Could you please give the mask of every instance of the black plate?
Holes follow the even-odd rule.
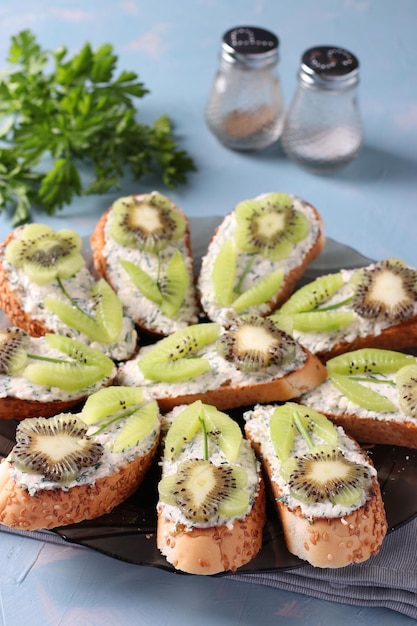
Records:
[[[161,555],[155,546],[156,516],[156,486],[158,479],[158,466],[155,464],[136,493],[110,513],[97,519],[57,529],[53,531],[66,541],[89,547],[117,559],[136,564],[161,568],[173,572],[177,572]],[[390,531],[394,530],[417,515],[417,450],[393,446],[375,445],[368,449],[377,470]],[[239,573],[252,573],[294,568],[305,563],[289,553],[285,545],[282,529],[270,499],[268,505],[268,517],[264,532],[262,550],[251,562],[239,569]],[[353,249],[328,238],[325,249],[306,271],[302,282],[307,282],[326,272],[335,272],[342,268],[352,268],[366,265],[371,262]],[[192,244],[198,272],[201,257],[215,228],[220,221],[219,217],[191,219]],[[6,456],[13,446],[17,420],[0,420],[0,456]],[[0,314],[0,327],[7,324],[6,318]],[[239,421],[241,411],[233,411],[233,416]]]

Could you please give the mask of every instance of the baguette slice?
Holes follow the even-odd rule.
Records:
[[[325,239],[322,218],[315,207],[296,196],[284,194],[262,194],[254,199],[242,202],[224,218],[213,234],[206,253],[203,257],[197,283],[198,292],[202,308],[209,319],[224,324],[237,312],[251,313],[264,316],[269,315],[288,298],[307,266],[324,249]],[[290,251],[286,251],[284,257],[278,260],[266,258],[259,252],[244,252],[236,241],[236,233],[238,226],[237,211],[241,205],[248,203],[265,207],[269,204],[278,210],[284,198],[287,205],[306,218],[307,224],[307,233],[302,240],[290,245]],[[213,271],[224,244],[235,241],[235,261],[224,269],[224,276],[234,276],[234,291],[239,284],[239,293],[245,293],[274,272],[282,270],[282,281],[278,287],[259,303],[238,310],[234,308],[235,295],[230,295],[231,302],[222,302],[216,294],[213,278]],[[282,232],[289,232],[288,224]]]
[[[48,281],[40,283],[35,281],[31,275],[26,272],[25,267],[7,259],[7,251],[9,244],[22,243],[22,251],[32,241],[45,236],[44,229],[49,231],[49,246],[55,237],[58,243],[61,232],[70,233],[73,238],[77,237],[81,246],[81,239],[74,231],[66,229],[55,231],[41,224],[31,224],[17,228],[11,232],[0,246],[0,307],[11,323],[25,330],[34,337],[39,337],[49,333],[63,334],[99,349],[111,358],[118,361],[131,357],[137,347],[137,334],[131,319],[123,314],[121,304],[117,305],[118,311],[113,311],[108,319],[104,321],[104,326],[110,327],[113,334],[118,333],[116,338],[107,339],[102,327],[99,329],[99,335],[95,335],[75,324],[74,319],[80,309],[89,317],[97,319],[97,299],[103,296],[92,294],[98,285],[96,278],[87,266],[80,250],[81,262],[78,269],[70,274],[56,270],[55,277],[51,276]],[[69,307],[68,319],[64,320],[44,304],[48,299],[61,302]],[[36,253],[41,255],[45,252],[41,249]],[[53,266],[49,257],[48,267]],[[116,319],[120,329],[115,325]],[[46,254],[49,249],[45,246]],[[93,324],[96,331],[98,326]],[[102,322],[97,323],[102,326]]]
[[[293,335],[296,339],[324,362],[340,354],[368,347],[395,350],[417,346],[417,291],[415,287],[417,279],[417,270],[398,259],[386,259],[356,270],[340,270],[340,272],[323,276],[294,292],[276,313],[290,318],[294,327]],[[319,297],[319,286],[337,276],[341,276],[341,284],[334,293],[323,289]],[[315,321],[320,317],[321,328],[308,329],[306,318],[310,314],[310,321]],[[336,315],[350,315],[340,326],[331,327]],[[358,297],[359,293],[364,294],[360,302]],[[310,295],[300,299],[303,293]]]
[[[94,434],[98,429],[98,424],[93,424],[87,432],[95,444],[99,443],[102,447],[103,453],[99,460],[89,466],[81,467],[77,476],[66,485],[29,470],[23,471],[17,466],[13,456],[18,444],[17,443],[7,458],[0,462],[0,523],[12,528],[25,530],[50,529],[96,518],[107,513],[134,493],[144,478],[155,456],[159,444],[160,420],[158,415],[153,428],[142,440],[129,446],[121,452],[113,452],[112,447],[118,432],[118,426],[108,428],[102,433]],[[45,420],[50,424],[56,420],[81,420],[82,414],[63,414]],[[34,418],[27,420],[34,424],[40,424],[44,418]],[[19,425],[26,425],[23,420]]]
[[[200,514],[204,505],[195,505],[193,498],[199,496],[199,492],[207,488],[205,483],[195,483],[194,487],[195,493],[189,491],[190,510],[186,513],[182,507],[176,503],[165,503],[160,493],[157,508],[157,547],[166,558],[176,569],[190,574],[209,575],[229,571],[233,572],[256,556],[262,546],[262,532],[266,519],[265,489],[261,469],[249,444],[241,435],[240,427],[226,414],[221,414],[222,429],[220,438],[208,435],[208,458],[206,462],[224,470],[230,466],[242,468],[247,476],[247,484],[239,489],[245,492],[248,503],[240,513],[231,516],[222,514],[215,504],[212,510],[207,502],[212,502],[215,493],[218,498],[218,485],[212,489],[211,496],[203,498],[206,514],[204,521],[195,521],[191,512],[194,511],[196,516]],[[163,482],[167,477],[175,474],[191,459],[204,460],[204,436],[201,428],[190,437],[184,437],[183,446],[172,458],[167,452],[168,439],[166,439],[162,463],[162,480],[159,484],[159,492]],[[179,406],[171,413],[165,416],[168,432],[187,410],[187,419],[191,408],[204,421],[205,412],[213,416],[214,407],[198,402],[191,406]],[[228,421],[239,431],[240,440],[233,447],[235,454],[231,455],[219,442],[223,439],[230,438]]]
[[[34,338],[21,329],[10,327],[0,330],[0,361],[2,365],[0,376],[0,419],[22,419],[41,416],[48,417],[68,410],[85,401],[87,397],[101,388],[111,384],[116,375],[116,368],[112,360],[97,350],[85,347],[77,341],[64,337],[61,348],[53,345],[59,336],[55,334]],[[35,365],[39,368],[44,364],[50,365],[49,358],[59,362],[51,367],[57,367],[53,379],[45,372],[43,382],[34,381],[29,369]],[[23,359],[17,371],[8,372],[8,363],[17,353],[24,354]],[[77,356],[71,358],[71,352]]]
[[[360,442],[371,444],[383,444],[417,448],[417,416],[414,397],[417,389],[417,358],[399,352],[379,349],[361,349],[335,357],[327,362],[329,369],[329,377],[314,389],[304,394],[298,399],[301,404],[315,409],[326,415],[332,422],[343,427],[345,431]],[[356,384],[361,386],[354,396],[349,390],[344,388],[344,375],[339,373],[338,365],[343,357],[348,357],[354,372],[360,380]],[[361,387],[378,395],[380,399],[368,400],[361,391]],[[409,388],[402,391],[399,382],[399,376],[405,376]],[[369,371],[362,371],[365,362],[373,362],[375,366]],[[375,364],[382,360],[385,364],[384,371]],[[388,402],[393,406],[379,406],[379,402]],[[402,360],[396,365],[398,356]]]
[[[189,404],[197,400],[211,404],[222,410],[251,405],[257,402],[283,401],[297,397],[307,390],[313,388],[326,378],[327,374],[325,367],[318,358],[295,342],[284,332],[278,331],[279,345],[289,344],[294,349],[289,358],[281,363],[272,363],[255,371],[247,372],[220,354],[217,347],[217,341],[220,337],[230,338],[233,331],[233,325],[227,329],[212,323],[189,326],[185,331],[179,331],[153,345],[141,348],[135,358],[119,365],[116,380],[118,384],[143,387],[158,403],[162,412],[169,411],[178,404]],[[181,353],[175,352],[170,358],[163,346],[168,344],[181,346],[194,341],[195,329],[200,332],[210,328],[210,340],[189,351],[188,358],[180,359]],[[200,374],[171,378],[171,369],[176,360],[187,363],[206,364],[208,369]],[[156,353],[157,355],[153,368],[152,376],[141,371],[144,361]],[[250,320],[266,322],[264,318],[250,315]],[[258,347],[255,338],[254,349]]]
[[[244,414],[246,436],[250,441],[262,463],[282,526],[287,547],[291,553],[319,568],[338,568],[365,561],[380,550],[387,531],[386,517],[376,472],[371,461],[355,441],[346,435],[341,427],[337,428],[337,442],[330,448],[342,451],[345,457],[357,463],[368,475],[368,479],[363,489],[363,497],[357,504],[351,505],[334,504],[325,496],[322,503],[315,503],[316,495],[310,496],[310,504],[298,499],[291,494],[290,487],[308,478],[294,478],[294,474],[283,477],[281,470],[289,458],[279,458],[271,436],[270,425],[276,406],[272,405],[259,405]],[[305,440],[297,431],[292,449],[289,453],[290,457],[308,455],[309,449]],[[313,432],[310,436],[316,446],[325,445],[322,438]],[[285,406],[303,413],[303,409],[294,403],[289,403]]]
[[[118,295],[127,313],[141,331],[158,336],[168,335],[178,329],[198,321],[200,311],[196,296],[194,284],[194,263],[192,255],[189,220],[182,210],[167,198],[155,191],[145,194],[135,194],[125,198],[119,198],[102,216],[98,222],[90,239],[93,255],[93,260],[96,271],[110,283]],[[137,206],[151,206],[161,198],[164,204],[184,225],[184,232],[180,237],[167,242],[162,249],[157,252],[142,249],[133,243],[126,245],[118,242],[112,235],[112,223],[121,218],[117,215],[117,207],[124,203],[127,211],[133,216]],[[184,290],[183,301],[171,312],[163,309],[160,302],[153,301],[148,294],[140,291],[124,268],[121,263],[126,262],[133,263],[146,273],[156,285],[164,280],[164,275],[174,254],[180,252],[184,265],[184,272],[188,278],[188,283]]]

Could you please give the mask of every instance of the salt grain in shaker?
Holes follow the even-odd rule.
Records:
[[[208,126],[212,132],[222,144],[231,149],[247,151],[264,149],[277,141],[281,133],[284,115],[280,80],[277,72],[279,40],[273,33],[264,29],[246,26],[232,28],[223,35],[219,66],[206,107],[206,118]]]
[[[362,127],[357,98],[358,75],[359,65],[358,59],[350,52],[339,47],[321,46],[308,49],[302,56],[298,77],[298,86],[287,114],[281,138],[282,147],[287,156],[303,167],[316,173],[330,173],[339,169],[349,163],[359,152],[362,146],[363,138]]]

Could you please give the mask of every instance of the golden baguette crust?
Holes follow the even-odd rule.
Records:
[[[11,419],[22,420],[26,418],[39,417],[50,417],[62,412],[65,412],[83,402],[87,399],[87,394],[70,400],[58,400],[44,401],[30,400],[13,397],[8,397],[0,398],[0,419]]]
[[[38,491],[36,495],[32,496],[9,476],[10,462],[4,458],[0,464],[0,523],[12,528],[16,528],[29,531],[40,529],[50,529],[77,523],[85,520],[94,519],[109,512],[135,492],[142,481],[152,461],[157,449],[157,441],[154,446],[144,457],[140,457],[121,467],[116,473],[97,479],[94,485],[78,485],[66,491],[62,489],[44,490]]]
[[[349,435],[359,442],[371,444],[383,444],[400,446],[412,448],[417,448],[417,423],[412,421],[390,420],[383,420],[383,413],[381,416],[361,418],[360,416],[345,413],[335,414],[320,409],[320,412],[325,415],[335,424],[342,427]]]
[[[258,403],[266,403],[274,401],[284,401],[299,397],[304,392],[317,386],[327,378],[327,370],[318,358],[303,348],[306,355],[306,359],[302,366],[280,378],[276,378],[267,382],[239,386],[231,385],[226,380],[220,388],[207,390],[203,392],[184,394],[180,396],[155,397],[162,412],[169,411],[179,404],[190,404],[196,400],[200,400],[207,404],[211,404],[220,410],[235,408],[252,405]],[[152,393],[152,387],[148,388]]]
[[[249,514],[242,520],[235,520],[231,528],[225,525],[212,527],[187,529],[177,525],[171,520],[164,518],[158,509],[157,534],[157,547],[172,565],[177,569],[190,574],[209,575],[229,571],[235,572],[238,568],[252,560],[259,551],[262,545],[262,535],[263,527],[266,521],[266,502],[264,480],[259,472],[259,485],[253,506]]]
[[[110,276],[106,257],[103,253],[106,241],[105,232],[105,228],[111,212],[112,208],[111,206],[100,218],[96,224],[95,228],[90,238],[90,243],[93,254],[93,262],[95,269],[100,276],[106,279],[117,293],[117,285],[112,284]],[[173,204],[171,208],[183,217],[187,226],[184,236],[185,243],[188,254],[190,266],[193,270],[194,275],[194,261],[192,256],[191,245],[190,223],[187,215],[178,207]],[[139,329],[156,337],[161,336],[165,334],[158,328],[150,324],[142,314],[138,310],[138,317],[134,321],[136,325]],[[132,198],[138,194],[130,194]]]
[[[383,329],[379,335],[369,335],[355,338],[351,341],[342,341],[334,345],[327,351],[319,351],[314,353],[325,363],[330,359],[341,354],[364,348],[375,348],[393,350],[400,350],[417,346],[417,315],[407,320],[398,324]]]
[[[279,487],[272,479],[272,470],[268,460],[262,457],[260,445],[251,439],[249,430],[245,428],[247,437],[250,441],[257,455],[261,459],[267,479],[283,529],[285,541],[288,549],[291,553],[308,562],[314,567],[325,568],[339,568],[355,563],[363,562],[379,551],[387,531],[387,522],[379,484],[376,475],[373,479],[369,498],[362,507],[341,518],[315,518],[311,520],[303,516],[300,507],[291,509],[280,501],[281,491]]]
[[[303,201],[304,204],[308,206],[313,213],[316,220],[319,226],[316,239],[301,259],[297,266],[296,266],[286,274],[279,290],[265,305],[265,309],[262,313],[263,317],[269,315],[281,306],[287,300],[294,290],[297,283],[304,273],[307,267],[322,251],[325,245],[325,241],[324,226],[322,218],[318,211],[314,206],[307,202]],[[219,224],[214,231],[208,246],[208,251],[215,242],[221,231],[222,224]],[[201,303],[204,295],[200,291],[199,295]],[[213,321],[217,321],[215,318]]]

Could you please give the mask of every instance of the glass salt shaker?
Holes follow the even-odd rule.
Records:
[[[298,87],[287,113],[281,138],[282,147],[286,155],[301,166],[313,172],[326,174],[337,170],[349,163],[360,151],[363,141],[362,127],[357,98],[357,88],[359,81],[359,60],[350,52],[339,47],[321,46],[308,49],[302,56],[298,77]]]
[[[209,128],[221,143],[231,149],[246,151],[265,149],[279,139],[283,123],[283,105],[280,81],[277,70],[279,58],[279,40],[274,34],[264,29],[246,26],[241,26],[229,30],[223,35],[219,66],[206,107],[206,120]]]

